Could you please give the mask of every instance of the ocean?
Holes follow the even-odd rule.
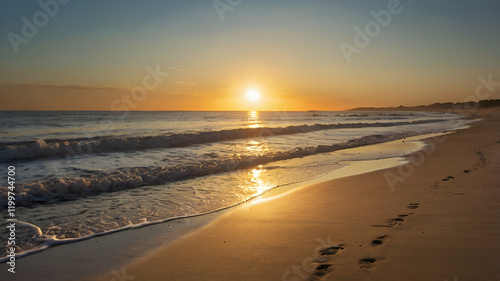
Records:
[[[438,133],[463,127],[466,122],[461,116],[450,113],[412,112],[255,112],[0,112],[0,160],[3,172],[0,188],[0,205],[7,219],[8,168],[15,169],[16,254],[31,253],[52,245],[76,241],[99,235],[177,218],[203,214],[238,205],[277,187],[310,180],[346,166],[353,161],[381,159],[405,155],[410,151],[398,148],[381,151],[367,149],[362,153],[347,153],[346,149],[397,140],[419,135]],[[6,219],[0,222],[1,257],[5,257],[9,232]]]

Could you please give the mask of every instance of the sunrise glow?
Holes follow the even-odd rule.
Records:
[[[246,99],[249,101],[253,102],[257,102],[261,99],[261,95],[260,91],[256,88],[248,88],[246,92]]]

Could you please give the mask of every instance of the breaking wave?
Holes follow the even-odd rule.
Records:
[[[69,178],[61,178],[16,185],[16,205],[27,206],[39,203],[77,199],[84,196],[94,195],[102,193],[153,185],[159,185],[167,182],[197,177],[206,175],[243,169],[272,162],[345,149],[390,141],[415,135],[417,133],[397,133],[389,135],[371,135],[332,145],[322,145],[292,149],[283,151],[271,152],[255,156],[232,156],[226,159],[200,162],[196,164],[188,165],[158,167],[154,168],[148,167],[140,167],[115,170],[108,173],[100,172],[87,177]],[[7,206],[8,187],[0,186],[0,205]]]
[[[233,140],[238,139],[307,133],[322,130],[357,128],[384,127],[425,124],[446,121],[437,119],[408,122],[372,123],[323,124],[305,125],[269,128],[268,127],[260,128],[242,128],[226,130],[154,136],[134,137],[127,137],[105,136],[89,138],[72,139],[62,140],[58,139],[42,140],[0,144],[0,162],[5,162],[19,160],[30,160],[38,158],[53,158],[87,154],[91,154],[121,151],[130,151],[159,148],[182,147],[198,144]]]

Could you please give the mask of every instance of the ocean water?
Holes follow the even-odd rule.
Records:
[[[276,187],[312,179],[345,166],[348,161],[380,159],[404,155],[409,152],[399,149],[379,151],[371,150],[359,154],[343,153],[345,149],[401,139],[412,136],[448,131],[459,128],[465,124],[461,116],[449,113],[412,112],[250,112],[0,112],[0,160],[3,172],[0,188],[0,208],[7,216],[7,166],[15,166],[15,195],[17,224],[16,253],[28,253],[56,244],[79,240],[97,235],[180,217],[202,214],[237,205]],[[0,258],[6,255],[8,231],[4,219],[0,224]]]

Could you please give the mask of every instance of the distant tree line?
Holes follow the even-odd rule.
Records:
[[[434,103],[430,105],[409,106],[405,106],[401,105],[398,107],[362,107],[351,109],[353,111],[379,111],[392,110],[390,111],[398,110],[402,111],[435,110],[439,111],[448,110],[454,110],[464,108],[487,108],[500,107],[500,99],[490,99],[488,100],[482,100],[478,102],[460,102],[454,103],[450,102],[442,103]]]

